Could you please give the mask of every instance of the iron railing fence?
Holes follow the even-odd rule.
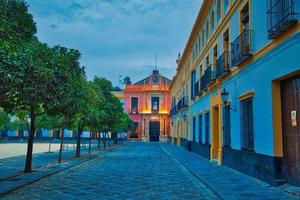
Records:
[[[230,53],[228,51],[224,51],[222,55],[217,59],[216,64],[216,78],[221,78],[227,74],[230,73],[231,69],[230,68]]]
[[[208,85],[215,81],[216,77],[215,79],[215,71],[213,71],[213,65],[210,65],[205,71],[203,75],[200,80],[201,84],[200,88],[201,90],[202,91],[206,89]]]
[[[297,23],[297,14],[295,11],[295,1],[293,0],[268,0],[267,23],[268,22],[267,28],[268,36],[269,39],[273,39],[277,38],[280,34],[284,32],[291,26]]]
[[[233,66],[237,66],[239,65],[251,56],[252,56],[253,52],[252,45],[252,30],[244,30],[231,44],[231,61]]]

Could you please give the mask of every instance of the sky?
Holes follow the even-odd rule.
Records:
[[[47,43],[51,46],[58,45],[64,46],[68,48],[78,49],[82,55],[80,62],[86,69],[87,78],[90,80],[95,76],[104,77],[112,81],[114,86],[119,86],[119,74],[123,77],[130,76],[131,80],[135,82],[149,75],[155,67],[157,54],[157,61],[158,69],[161,74],[171,79],[175,75],[176,69],[176,60],[178,53],[183,51],[203,0],[26,0],[29,6],[29,12],[33,15],[34,19],[37,24],[37,35],[40,41]]]

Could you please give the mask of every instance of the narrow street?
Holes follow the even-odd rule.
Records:
[[[293,197],[256,179],[247,176],[225,167],[219,167],[205,159],[193,153],[188,152],[183,149],[167,143],[128,143],[95,159],[76,166],[64,171],[48,177],[19,189],[2,197],[2,199],[108,199],[293,199]]]

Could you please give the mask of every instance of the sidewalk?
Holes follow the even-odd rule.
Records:
[[[35,164],[33,170],[36,170],[36,172],[25,174],[21,172],[17,173],[15,170],[25,161],[22,159],[24,156],[13,157],[11,163],[16,162],[15,167],[9,167],[9,171],[4,168],[0,168],[2,176],[0,180],[0,196],[4,195],[13,191],[40,180],[55,174],[61,172],[88,161],[93,160],[103,155],[107,151],[114,151],[112,145],[110,149],[108,146],[106,151],[103,150],[103,146],[100,150],[97,149],[97,145],[93,145],[92,148],[91,154],[88,154],[88,148],[81,148],[81,154],[80,158],[74,158],[75,150],[74,148],[63,153],[64,157],[62,163],[58,165],[57,160],[58,152],[50,153],[43,153],[34,155],[35,160]],[[1,167],[5,166],[4,160],[6,161],[7,159],[1,159],[0,161]]]
[[[0,181],[1,181],[10,177],[23,173],[25,162],[26,156],[15,156],[17,157],[12,157],[8,158],[0,159]],[[58,151],[54,151],[56,152],[49,152],[33,154],[32,161],[32,169],[35,170],[41,168],[50,164],[57,163],[58,159]],[[71,147],[67,148],[66,147],[62,153],[62,161],[65,161],[75,156],[75,148]],[[81,147],[81,155],[88,154],[88,144],[87,147]],[[97,149],[97,145],[92,145],[92,150],[96,150]],[[103,148],[103,144],[102,143],[101,148]]]
[[[202,182],[209,188],[217,193],[221,198],[226,199],[234,200],[235,199],[256,199],[254,200],[263,199],[281,199],[299,199],[300,197],[291,194],[279,189],[259,180],[241,173],[225,166],[217,166],[217,164],[211,162],[195,153],[189,152],[182,148],[171,144],[167,143],[161,145],[164,151],[171,156],[175,160],[181,164],[191,173],[198,179]]]

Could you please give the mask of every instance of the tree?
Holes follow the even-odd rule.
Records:
[[[14,52],[8,52],[5,54],[0,55],[2,60],[0,74],[1,79],[0,82],[1,93],[0,104],[4,109],[10,113],[15,113],[19,111],[28,111],[30,118],[30,130],[25,167],[25,173],[30,173],[31,171],[33,140],[36,128],[35,127],[35,121],[39,110],[47,103],[51,101],[51,96],[49,93],[53,88],[51,80],[53,76],[52,66],[50,62],[51,52],[47,45],[39,42],[35,40],[29,43],[24,43]]]
[[[24,1],[20,0],[0,0],[0,39],[1,43],[5,42],[7,44],[12,44],[16,45],[25,41],[31,41],[36,33],[36,25],[34,21],[32,16],[28,12],[28,5]]]
[[[36,26],[31,16],[28,12],[28,7],[24,1],[18,0],[1,0],[0,3],[0,105],[5,110],[11,113],[15,113],[21,110],[27,110],[30,114],[31,122],[25,167],[25,172],[31,172],[32,149],[35,127],[36,109],[38,108],[47,101],[46,91],[49,85],[48,84],[47,79],[50,75],[48,64],[44,58],[47,58],[49,54],[48,47],[44,44],[39,43],[34,36],[36,32]]]
[[[59,152],[58,163],[60,163],[62,156],[62,151],[64,140],[64,132],[67,127],[72,127],[73,121],[78,111],[79,107],[77,106],[78,102],[82,98],[79,94],[83,88],[81,84],[85,82],[85,76],[84,67],[80,66],[79,62],[80,56],[79,51],[58,46],[55,46],[52,50],[54,55],[51,62],[56,64],[53,67],[53,72],[52,83],[53,89],[49,92],[54,95],[52,95],[52,99],[46,106],[45,104],[45,109],[49,115],[53,116],[57,115],[63,117],[63,122],[61,125],[61,140]]]
[[[97,96],[91,84],[86,81],[85,81],[83,82],[82,83],[81,88],[78,92],[78,97],[75,103],[76,107],[78,108],[76,118],[76,122],[78,129],[77,139],[76,152],[75,157],[80,157],[80,147],[81,135],[83,131],[86,126],[90,126],[91,128],[91,124],[94,122],[93,120],[95,112],[95,108]]]

